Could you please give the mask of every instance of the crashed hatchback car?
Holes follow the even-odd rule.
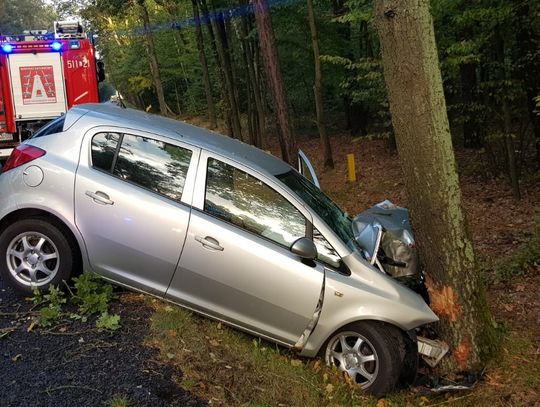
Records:
[[[177,121],[128,109],[98,104],[77,106],[46,126],[14,150],[0,177],[0,275],[8,284],[25,293],[59,284],[81,268],[127,287],[149,293],[296,351],[303,357],[322,356],[326,362],[349,374],[362,388],[377,394],[389,392],[415,368],[418,351],[415,329],[438,320],[423,298],[396,278],[410,277],[412,241],[405,210],[382,204],[352,220],[310,180],[279,159],[247,144]],[[300,169],[311,166],[304,155]],[[392,258],[406,252],[406,260]],[[393,273],[390,268],[407,271]]]

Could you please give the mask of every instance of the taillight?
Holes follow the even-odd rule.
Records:
[[[9,158],[6,163],[2,169],[2,172],[6,172],[10,170],[25,164],[38,158],[46,154],[47,152],[37,147],[25,144],[19,144],[12,152]]]

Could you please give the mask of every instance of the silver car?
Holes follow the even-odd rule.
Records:
[[[115,283],[157,296],[289,348],[308,358],[322,355],[327,363],[347,372],[357,384],[375,394],[387,393],[414,371],[417,352],[415,329],[438,320],[422,297],[383,271],[359,242],[363,229],[298,171],[271,155],[233,139],[177,121],[108,105],[81,105],[44,127],[12,153],[0,177],[0,277],[24,294],[58,284],[80,269],[94,272]],[[375,236],[375,244],[380,245],[380,236]]]

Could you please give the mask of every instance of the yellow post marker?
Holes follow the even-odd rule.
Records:
[[[357,180],[356,177],[355,163],[354,154],[347,154],[348,172],[348,178],[350,182],[354,182]]]

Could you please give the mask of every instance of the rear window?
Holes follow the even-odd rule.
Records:
[[[65,119],[65,115],[63,115],[51,121],[44,126],[39,129],[31,138],[43,137],[48,135],[62,132],[63,130]]]

